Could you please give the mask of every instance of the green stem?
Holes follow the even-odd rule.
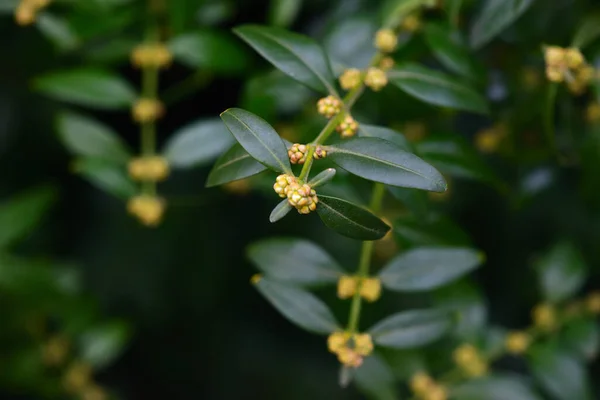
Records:
[[[557,83],[550,83],[547,94],[545,108],[544,123],[546,138],[552,152],[558,154],[558,150],[556,144],[555,131],[554,127],[555,111],[555,103],[558,87]]]

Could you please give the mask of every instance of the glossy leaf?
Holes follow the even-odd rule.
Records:
[[[130,107],[136,97],[135,91],[131,85],[116,74],[98,69],[76,69],[49,73],[38,78],[34,82],[35,89],[54,99],[85,106],[103,109],[121,109]]]
[[[92,328],[82,334],[79,345],[81,353],[80,356],[82,360],[90,364],[95,370],[104,368],[116,360],[122,353],[131,336],[130,328],[125,322],[119,321],[113,321]]]
[[[363,364],[354,373],[354,380],[361,392],[366,394],[368,398],[380,400],[396,400],[399,398],[396,386],[395,378],[390,368],[382,358],[376,354],[372,354],[365,358]]]
[[[476,79],[478,74],[473,58],[458,32],[452,30],[448,27],[437,23],[430,23],[425,26],[424,32],[426,41],[433,53],[440,63],[453,72],[470,79]]]
[[[489,42],[508,27],[516,20],[533,4],[534,0],[486,0],[480,12],[475,19],[470,32],[470,44],[472,48],[477,49],[483,46]]]
[[[292,173],[286,147],[284,143],[275,130],[265,121],[261,118],[247,111],[233,108],[226,111],[221,114],[221,118],[229,130],[244,149],[255,159],[264,165],[278,172]]]
[[[111,194],[119,198],[127,199],[135,195],[137,191],[136,185],[130,179],[124,166],[116,165],[112,162],[95,158],[84,158],[77,160],[74,164],[74,171],[85,178],[98,188]]]
[[[597,321],[591,318],[580,318],[568,322],[564,328],[564,332],[562,332],[562,341],[566,349],[573,352],[577,356],[586,360],[592,360],[599,354],[600,348],[600,326]]]
[[[579,28],[575,34],[572,42],[571,47],[579,48],[582,49],[586,47],[591,44],[600,37],[600,13],[596,13],[587,16],[583,21],[579,23]]]
[[[406,292],[432,290],[449,283],[474,270],[483,260],[483,255],[475,250],[466,248],[438,247],[425,247],[411,250],[400,254],[390,261],[379,274],[382,284],[389,289]]]
[[[563,242],[556,245],[537,263],[536,268],[539,278],[540,285],[545,299],[551,302],[559,302],[567,299],[574,295],[581,287],[585,281],[587,274],[587,268],[580,252],[571,243]]]
[[[390,228],[384,222],[367,210],[357,205],[338,198],[321,195],[319,195],[319,202],[317,207],[317,211],[321,219],[327,227],[342,235],[359,240],[376,240],[382,238]]]
[[[415,64],[407,63],[394,68],[388,73],[391,84],[392,83],[408,94],[424,102],[434,105],[474,112],[474,113],[485,114],[489,113],[489,110],[486,99],[468,85],[444,73]]]
[[[240,144],[236,143],[217,160],[207,178],[206,187],[211,187],[246,178],[257,174],[267,169],[267,167],[253,159],[244,149]]]
[[[319,92],[335,94],[334,79],[326,54],[320,46],[309,37],[287,31],[280,28],[252,25],[243,25],[233,31],[256,50],[259,54],[270,62],[276,67],[294,79]]]
[[[79,156],[100,158],[109,161],[113,161],[117,163],[126,163],[131,156],[123,141],[111,128],[96,120],[71,112],[66,112],[59,115],[57,122],[57,130],[60,138],[64,145],[74,154]]]
[[[234,144],[234,140],[221,120],[216,118],[198,120],[176,131],[169,139],[165,145],[163,154],[168,160],[171,166],[178,168],[189,168],[207,163],[211,161]]]
[[[321,186],[326,184],[333,179],[336,174],[336,170],[333,168],[328,168],[317,175],[311,179],[308,183],[312,188],[317,188]]]
[[[448,313],[438,310],[412,310],[394,314],[379,322],[368,331],[372,336],[375,343],[380,346],[401,349],[419,347],[426,345],[437,340],[443,336],[451,326],[451,321]]]
[[[302,285],[310,285],[336,282],[343,272],[335,260],[320,247],[313,243],[302,239],[286,238],[275,238],[260,241],[250,245],[247,251],[248,258],[268,277],[278,281]]]
[[[523,378],[513,375],[504,374],[502,375],[493,375],[470,381],[460,384],[451,390],[451,398],[459,400],[540,400],[540,398],[529,384]]]
[[[270,215],[269,220],[271,223],[274,223],[285,217],[293,208],[289,203],[288,199],[284,199],[273,209]]]
[[[378,126],[360,123],[359,126],[359,133],[358,131],[360,137],[373,137],[385,140],[391,142],[395,144],[403,150],[408,152],[412,152],[411,146],[410,144],[403,134],[392,129],[386,127],[382,127]]]
[[[323,334],[328,334],[339,329],[338,323],[326,304],[311,293],[276,281],[265,278],[261,278],[255,284],[256,288],[283,316],[301,328],[314,333]]]
[[[328,156],[332,161],[349,172],[366,179],[395,186],[415,188],[441,192],[446,189],[446,184],[441,174],[431,166],[416,156],[403,150],[398,146],[391,142],[377,138],[355,138],[331,146],[327,146]]]

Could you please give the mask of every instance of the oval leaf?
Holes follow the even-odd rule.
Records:
[[[248,258],[262,271],[269,277],[280,281],[303,285],[310,285],[336,282],[343,272],[334,259],[321,248],[314,243],[301,239],[281,238],[263,240],[250,245],[247,252]]]
[[[450,248],[428,247],[415,249],[402,253],[396,257],[380,272],[379,276],[382,282],[388,289],[408,292],[430,290],[440,287],[457,279],[475,269],[483,260],[483,255],[475,250],[466,248]]]
[[[536,265],[536,269],[538,273],[541,288],[545,299],[551,302],[559,302],[567,299],[576,293],[582,286],[586,278],[587,270],[580,252],[571,244],[566,242],[555,245],[550,252],[543,257]]]
[[[135,91],[129,83],[117,75],[106,71],[94,69],[77,69],[50,73],[37,78],[34,82],[35,89],[55,99],[80,105],[104,109],[120,109],[130,107],[136,97]]]
[[[176,131],[167,142],[163,153],[173,167],[178,168],[188,168],[208,162],[212,160],[232,145],[234,141],[228,130],[220,119],[215,118],[213,119],[203,119],[192,123]]]
[[[317,175],[311,179],[308,183],[312,188],[316,188],[320,186],[324,185],[333,179],[336,174],[336,170],[333,168],[328,168]]]
[[[233,108],[226,111],[221,114],[221,118],[229,130],[244,149],[256,160],[275,171],[292,174],[286,147],[284,143],[275,130],[265,121],[261,118],[247,111]]]
[[[218,159],[210,172],[206,183],[206,187],[211,187],[246,178],[257,174],[267,169],[267,167],[253,159],[244,149],[240,144],[236,143]]]
[[[524,379],[517,376],[505,375],[494,375],[470,381],[460,384],[451,390],[451,397],[460,400],[539,400],[540,398],[526,382]]]
[[[416,156],[403,150],[391,142],[377,138],[354,138],[332,146],[328,146],[328,157],[335,163],[346,170],[356,175],[370,180],[395,186],[406,187],[442,192],[446,189],[446,184],[441,174],[431,166]]]
[[[418,347],[423,346],[439,339],[447,332],[451,325],[451,320],[448,313],[440,310],[412,310],[395,314],[381,321],[371,328],[369,332],[372,336],[375,343],[380,346],[401,349]]]
[[[326,304],[311,293],[288,285],[264,278],[260,278],[255,284],[260,293],[285,317],[293,323],[305,330],[320,334],[328,334],[339,329],[338,323]]]
[[[135,195],[137,191],[136,187],[127,174],[125,168],[105,160],[93,158],[84,158],[77,160],[74,164],[74,171],[84,177],[97,187],[120,198],[125,199],[129,198]]]
[[[386,127],[382,127],[378,126],[359,123],[359,137],[373,137],[385,140],[393,143],[400,147],[403,151],[412,152],[411,146],[410,144],[403,134],[392,129]]]
[[[348,237],[360,240],[376,240],[382,238],[390,228],[384,222],[367,210],[357,205],[338,198],[321,195],[318,195],[319,201],[317,208],[319,216],[326,226],[338,233]]]
[[[250,45],[262,56],[283,72],[294,79],[319,92],[337,94],[333,84],[334,79],[329,62],[322,48],[309,37],[290,32],[280,28],[252,25],[247,25],[235,28],[234,32]]]
[[[280,202],[272,211],[270,215],[269,219],[271,223],[274,223],[285,217],[293,208],[289,203],[290,202],[286,199]]]
[[[533,4],[533,0],[487,0],[478,16],[475,19],[470,32],[470,44],[472,48],[477,49],[486,44],[499,34],[517,19]]]
[[[390,81],[406,93],[420,100],[430,104],[473,112],[483,114],[488,114],[489,110],[486,99],[469,86],[446,74],[415,64],[406,63],[391,70],[388,74]]]
[[[63,143],[70,151],[76,155],[99,158],[120,163],[124,163],[128,161],[131,156],[124,143],[120,137],[111,129],[100,122],[84,116],[70,112],[60,114],[57,120],[57,129],[60,138]]]

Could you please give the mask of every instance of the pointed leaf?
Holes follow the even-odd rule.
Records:
[[[408,292],[415,291],[422,291],[435,289],[451,282],[470,272],[480,265],[484,258],[482,254],[473,249],[463,248],[423,247],[402,253],[389,262],[379,274],[383,285],[392,290]]]
[[[487,0],[482,9],[475,19],[470,32],[470,44],[472,48],[477,49],[485,45],[509,26],[516,20],[533,4],[534,0]]]
[[[388,74],[390,81],[408,94],[416,98],[429,104],[463,110],[481,114],[488,114],[489,110],[486,99],[478,93],[471,87],[446,74],[416,64],[406,63],[391,70]]]
[[[354,372],[354,380],[359,389],[370,398],[381,400],[396,400],[399,398],[396,386],[395,378],[390,368],[383,359],[376,354],[372,354],[366,358],[361,366]]]
[[[339,329],[338,323],[326,304],[311,293],[276,281],[261,277],[255,285],[259,292],[285,317],[293,323],[305,330],[319,334],[328,334]]]
[[[494,375],[470,381],[460,384],[451,390],[451,394],[452,398],[458,400],[540,400],[540,398],[524,379],[515,375],[501,374],[503,375]]]
[[[390,228],[384,222],[367,210],[357,205],[338,198],[320,195],[317,210],[319,216],[326,226],[340,234],[352,238],[360,240],[376,240],[382,238]]]
[[[446,184],[441,174],[431,166],[416,156],[403,150],[392,142],[376,138],[354,138],[340,143],[334,146],[327,146],[328,156],[332,161],[349,172],[366,179],[395,186],[407,187],[442,192],[446,189]]]
[[[329,62],[322,48],[310,38],[278,28],[254,25],[243,25],[233,31],[256,50],[259,54],[270,62],[276,67],[294,79],[319,92],[337,94],[333,84],[334,79]]]
[[[359,137],[373,137],[385,140],[393,143],[400,147],[403,151],[412,152],[411,145],[403,134],[387,127],[383,127],[361,123],[359,125]]]
[[[579,23],[579,28],[575,34],[572,42],[571,47],[583,49],[596,40],[600,37],[600,13],[597,13],[586,16],[584,20]]]
[[[585,281],[587,274],[587,269],[581,254],[571,243],[564,242],[556,245],[552,248],[550,252],[543,257],[536,266],[542,291],[545,299],[551,302],[559,302],[567,299],[574,295],[581,287]]]
[[[336,174],[336,170],[333,168],[328,168],[317,175],[311,179],[308,183],[312,188],[316,188],[320,186],[324,185],[333,179]]]
[[[273,209],[270,215],[269,219],[271,223],[274,223],[285,217],[293,208],[289,203],[288,199],[284,199]]]
[[[252,176],[266,170],[267,167],[253,159],[244,149],[240,144],[236,143],[218,159],[210,172],[206,183],[206,187],[211,187],[220,185]]]
[[[395,314],[381,321],[371,328],[369,332],[372,336],[375,343],[380,346],[401,349],[419,347],[426,345],[439,339],[446,333],[451,326],[451,321],[448,313],[440,310],[412,310]]]
[[[124,167],[101,159],[93,158],[83,158],[78,160],[74,164],[74,171],[84,177],[94,185],[100,189],[105,191],[119,198],[127,199],[135,195],[137,191],[136,185],[131,180],[127,174]]]
[[[53,14],[46,12],[41,12],[36,17],[35,23],[39,30],[60,50],[71,50],[79,45],[79,39],[76,34],[68,23],[68,21]]]
[[[255,159],[266,166],[278,172],[292,173],[286,148],[284,143],[275,130],[265,121],[261,118],[247,111],[233,108],[226,111],[221,114],[221,118],[229,130],[244,149]]]
[[[259,241],[249,246],[247,253],[248,258],[268,277],[286,283],[291,283],[301,285],[311,285],[336,282],[343,272],[335,260],[320,247],[313,243],[302,239],[282,238],[277,238]]]
[[[430,23],[425,26],[424,32],[427,43],[438,60],[447,68],[453,72],[470,79],[475,80],[478,74],[473,58],[468,49],[459,36],[459,32],[453,31],[448,27],[437,23]]]

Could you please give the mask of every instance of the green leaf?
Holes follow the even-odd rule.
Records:
[[[549,345],[541,345],[533,348],[527,353],[530,354],[529,361],[530,368],[534,377],[551,397],[557,400],[591,400],[590,392],[587,374],[585,367],[580,360],[562,351],[556,349]]]
[[[560,302],[566,300],[575,294],[581,287],[585,281],[587,274],[587,268],[580,252],[571,243],[565,242],[556,244],[537,264],[536,268],[538,275],[541,288],[545,299],[551,302]]]
[[[102,190],[122,199],[127,199],[134,196],[137,191],[136,185],[130,179],[124,167],[105,160],[94,158],[83,158],[77,160],[74,164],[74,171],[81,175],[89,181],[95,186]]]
[[[102,109],[121,109],[130,107],[136,98],[136,93],[132,86],[116,74],[97,69],[74,69],[70,70],[49,73],[35,79],[34,84],[35,89],[55,99],[84,106]]]
[[[326,184],[333,179],[336,174],[336,170],[333,168],[328,168],[317,175],[311,179],[308,183],[313,189],[321,186]]]
[[[18,194],[0,203],[0,248],[5,248],[28,235],[40,221],[52,203],[56,200],[57,194],[54,188],[49,186],[41,186]]]
[[[75,48],[79,45],[79,39],[66,20],[55,15],[45,12],[41,12],[36,17],[36,25],[41,32],[58,48],[61,50],[71,50]]]
[[[289,203],[288,199],[284,199],[273,209],[270,215],[269,220],[272,224],[280,220],[286,216],[293,208]]]
[[[375,343],[380,346],[401,349],[419,347],[429,344],[439,339],[448,331],[451,326],[451,321],[448,313],[440,310],[412,310],[395,314],[379,322],[368,331],[372,336]]]
[[[82,360],[90,364],[96,370],[104,368],[108,366],[116,360],[122,353],[131,336],[131,331],[129,325],[122,321],[113,321],[96,326],[83,333],[80,339],[80,356]]]
[[[227,110],[221,114],[221,118],[229,130],[244,149],[255,159],[264,165],[278,172],[292,174],[286,147],[284,143],[275,130],[265,121],[261,118],[245,110],[232,108]]]
[[[305,330],[319,334],[328,334],[339,329],[338,323],[326,304],[311,293],[292,286],[281,283],[265,278],[261,278],[254,284],[259,292],[285,317],[293,323]]]
[[[208,70],[213,72],[229,74],[243,72],[249,67],[249,57],[244,47],[229,34],[215,30],[202,29],[202,30],[177,36],[170,41],[168,45],[175,59],[190,68]]]
[[[467,281],[462,280],[455,283],[455,284],[438,289],[433,295],[433,304],[439,309],[444,310],[453,315],[455,320],[453,335],[458,338],[471,341],[478,337],[487,323],[487,305],[479,288]]]
[[[343,272],[335,260],[320,247],[309,241],[290,238],[275,238],[260,241],[248,246],[247,257],[268,277],[286,283],[301,285],[315,285],[336,282]]]
[[[216,118],[198,120],[177,130],[169,139],[165,145],[163,153],[173,167],[185,169],[205,164],[211,161],[227,149],[233,145],[234,141],[226,127],[220,119]]]
[[[461,248],[426,247],[410,250],[400,254],[390,261],[379,274],[382,284],[389,289],[404,292],[433,290],[454,281],[475,269],[485,259],[482,254],[473,249]]]
[[[325,93],[336,94],[333,74],[326,55],[322,48],[310,38],[278,28],[254,25],[243,25],[233,31],[256,50],[259,54],[270,62],[276,67],[294,79],[319,92]]]
[[[586,16],[582,21],[578,23],[579,28],[575,34],[572,42],[571,47],[578,48],[582,49],[593,43],[600,35],[600,13],[597,13]]]
[[[541,399],[526,382],[525,379],[515,375],[502,374],[504,375],[494,375],[473,380],[460,384],[451,390],[451,398],[458,400],[539,400]]]
[[[285,27],[289,26],[295,19],[299,13],[302,5],[302,0],[270,0],[269,19],[269,24],[274,26]]]
[[[396,186],[407,187],[442,192],[446,189],[446,184],[441,174],[431,166],[416,156],[403,150],[392,142],[377,138],[353,138],[331,146],[327,146],[328,156],[332,161],[352,174],[374,181]]]
[[[424,102],[434,105],[452,108],[482,114],[489,114],[489,109],[486,99],[469,86],[444,73],[415,64],[407,63],[393,68],[388,74],[390,81],[408,94]]]
[[[13,13],[17,7],[20,1],[21,0],[4,0],[4,1],[0,3],[0,13]]]
[[[472,48],[477,49],[482,47],[503,31],[522,15],[533,3],[533,0],[487,0],[482,9],[475,19],[470,32],[470,44]]]
[[[76,155],[88,157],[94,157],[118,163],[126,163],[131,156],[123,141],[112,129],[98,121],[72,112],[64,112],[57,117],[57,131],[62,142],[69,151]]]
[[[350,13],[341,18],[337,18],[336,23],[332,25],[323,41],[323,45],[325,49],[327,56],[330,60],[335,75],[339,76],[348,68],[366,69],[377,52],[376,48],[373,45],[373,39],[380,23],[372,16],[365,13]]]
[[[479,73],[474,62],[474,60],[458,31],[454,31],[448,27],[438,23],[428,23],[425,27],[424,31],[426,40],[434,55],[440,63],[453,72],[470,79],[476,80]]]
[[[206,187],[211,187],[246,178],[257,174],[268,169],[266,167],[252,158],[244,149],[240,144],[236,143],[217,160],[208,176]]]
[[[376,354],[372,354],[364,359],[363,363],[354,373],[354,380],[361,392],[367,395],[367,398],[381,400],[396,400],[399,398],[396,386],[395,378],[390,368],[381,357]]]
[[[425,219],[409,215],[398,219],[394,222],[394,232],[399,242],[405,247],[438,245],[459,246],[468,246],[472,243],[468,235],[454,222],[447,217],[440,215],[434,215]]]
[[[600,350],[600,328],[597,321],[591,318],[579,318],[569,322],[565,326],[561,339],[564,344],[565,348],[571,351],[577,356],[586,360],[593,360],[598,354]]]
[[[319,216],[325,225],[339,234],[352,238],[360,240],[376,240],[382,238],[390,228],[384,222],[367,210],[357,205],[338,198],[320,195],[317,210]]]
[[[360,137],[373,137],[385,140],[391,142],[395,144],[403,150],[409,152],[413,152],[410,144],[403,134],[392,129],[386,127],[382,127],[373,125],[369,125],[361,123],[359,125],[359,133],[358,131]]]

